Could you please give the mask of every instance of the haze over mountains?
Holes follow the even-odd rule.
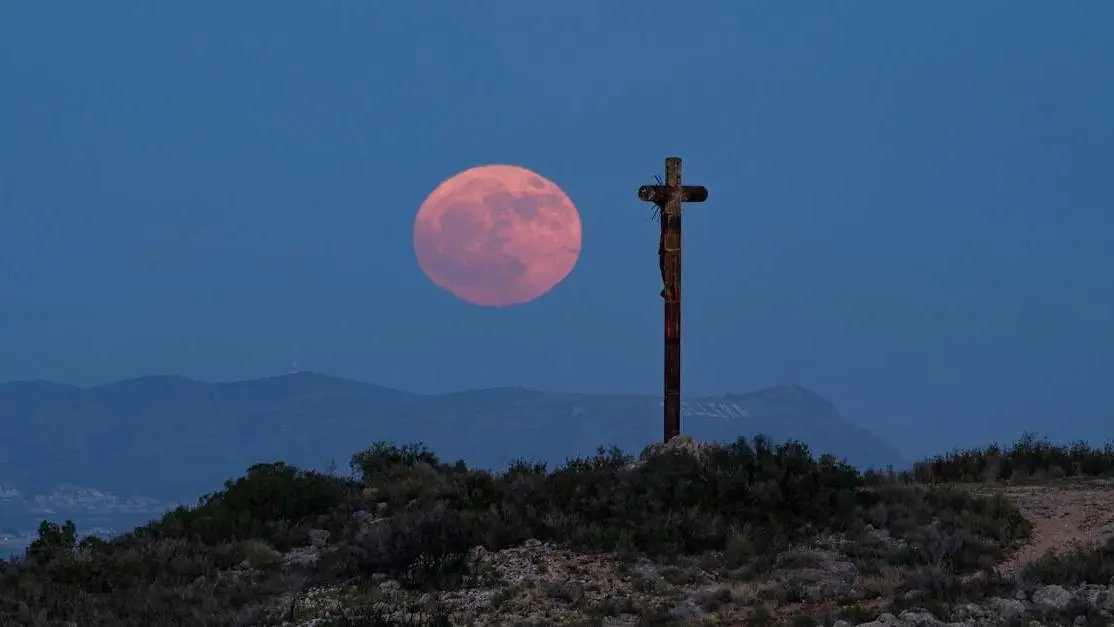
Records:
[[[76,517],[94,525],[134,524],[177,502],[190,503],[259,462],[279,460],[305,467],[324,468],[333,462],[344,472],[350,455],[381,439],[397,443],[422,442],[444,459],[462,459],[472,466],[500,469],[519,457],[557,465],[572,456],[593,453],[598,446],[613,444],[632,454],[661,437],[660,400],[654,396],[560,393],[505,387],[440,395],[418,395],[351,380],[307,372],[279,377],[226,383],[206,383],[175,376],[151,376],[90,388],[45,382],[0,383],[0,530],[22,527],[40,518]],[[796,439],[807,443],[815,453],[831,453],[859,466],[906,465],[904,457],[893,447],[844,418],[830,402],[800,386],[779,386],[747,394],[689,400],[684,405],[682,429],[698,439],[726,441],[762,433],[776,440]]]

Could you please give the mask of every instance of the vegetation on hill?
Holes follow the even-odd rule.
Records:
[[[1094,447],[1085,442],[1074,442],[1065,446],[1038,439],[1035,433],[1025,433],[1013,446],[1006,447],[996,444],[980,449],[959,450],[917,463],[911,472],[903,473],[903,480],[924,483],[1001,482],[1019,483],[1047,481],[1052,479],[1114,477],[1114,443],[1109,442],[1102,448]]]
[[[608,553],[666,561],[697,556],[743,577],[756,577],[780,564],[786,551],[833,535],[849,539],[846,550],[861,571],[882,573],[889,568],[907,568],[911,581],[937,599],[958,600],[1001,586],[992,568],[1032,527],[1012,504],[1000,497],[982,498],[949,483],[1045,476],[1104,476],[1114,473],[1114,451],[1078,445],[1062,448],[1027,437],[1012,447],[961,452],[928,460],[906,474],[864,474],[830,456],[813,457],[805,445],[794,442],[776,445],[761,437],[692,451],[665,448],[638,461],[612,448],[552,470],[524,460],[497,474],[441,461],[422,446],[379,443],[352,457],[352,477],[302,470],[280,462],[255,465],[223,489],[110,541],[89,538],[79,541],[73,524],[42,523],[38,537],[23,557],[0,563],[0,624],[34,626],[67,624],[158,627],[164,625],[275,625],[298,622],[298,598],[312,590],[341,585],[367,591],[363,599],[350,599],[333,624],[364,625],[407,624],[420,608],[424,624],[449,624],[446,612],[425,602],[418,608],[401,608],[374,592],[376,584],[390,579],[413,591],[450,589],[478,576],[469,557],[478,545],[493,553],[536,540],[587,554]],[[1030,580],[1044,583],[1107,583],[1113,574],[1114,544],[1068,558],[1049,557],[1026,572]],[[661,608],[631,607],[645,622],[661,616]]]

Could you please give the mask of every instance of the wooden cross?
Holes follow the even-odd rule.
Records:
[[[664,437],[665,442],[680,434],[680,381],[681,359],[680,345],[681,283],[681,224],[682,202],[702,202],[707,199],[708,191],[704,186],[683,186],[681,182],[681,158],[668,156],[665,160],[665,185],[640,186],[638,193],[640,200],[656,203],[660,211],[661,236],[659,242],[659,262],[663,283],[662,295],[664,302]]]

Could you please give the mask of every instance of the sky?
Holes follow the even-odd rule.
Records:
[[[660,174],[667,155],[684,158],[684,182],[708,187],[708,202],[685,206],[684,223],[683,394],[743,393],[778,383],[799,383],[832,400],[846,415],[912,454],[1014,438],[1029,429],[1059,440],[1114,438],[1114,288],[1107,278],[1114,261],[1114,37],[1114,3],[1010,1],[923,3],[843,2],[516,2],[509,0],[317,3],[249,2],[0,4],[0,380],[40,379],[90,385],[150,374],[177,374],[216,382],[312,370],[416,392],[441,392],[506,385],[561,391],[660,393],[662,349],[656,222],[635,192]],[[566,281],[528,305],[497,309],[472,306],[433,285],[418,268],[410,234],[418,206],[440,181],[468,167],[490,163],[520,164],[559,184],[576,204],[584,227],[581,259]]]

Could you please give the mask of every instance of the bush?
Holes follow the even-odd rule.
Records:
[[[358,540],[358,565],[365,573],[386,573],[409,587],[432,587],[443,585],[464,572],[464,562],[468,552],[475,544],[475,528],[460,512],[438,505],[428,510],[421,510],[400,514],[365,531]]]
[[[38,562],[45,562],[57,556],[70,554],[75,548],[77,544],[77,533],[75,525],[72,521],[68,520],[61,525],[44,520],[40,524],[37,537],[27,549],[27,559]]]
[[[398,470],[409,468],[419,463],[423,463],[435,468],[441,466],[438,458],[423,445],[419,443],[410,444],[400,447],[381,441],[376,441],[370,449],[354,454],[349,466],[366,481],[382,474],[389,475]]]
[[[1114,539],[1110,539],[1100,546],[1087,548],[1077,547],[1063,553],[1045,555],[1030,563],[1022,572],[1022,579],[1030,583],[1044,585],[1055,584],[1067,587],[1086,584],[1107,585],[1114,580]]]
[[[256,539],[270,542],[279,550],[289,549],[295,537],[289,533],[292,526],[323,515],[340,506],[356,488],[356,484],[346,479],[312,471],[305,471],[279,462],[252,466],[245,476],[233,482],[227,480],[224,490],[203,496],[195,508],[180,507],[157,521],[136,529],[133,535],[142,541],[148,538],[186,538],[208,545]]]

